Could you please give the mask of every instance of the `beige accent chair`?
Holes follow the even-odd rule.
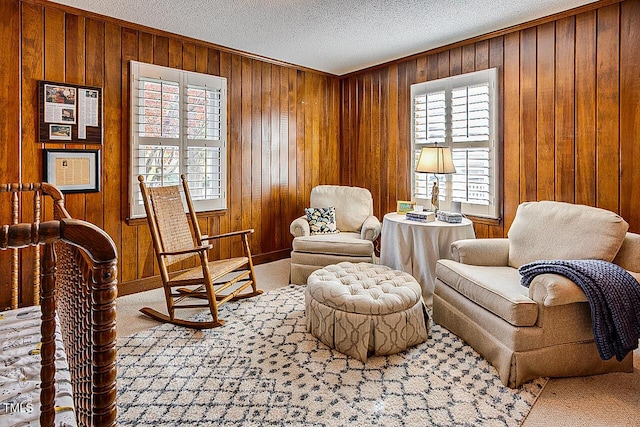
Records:
[[[433,314],[434,321],[459,336],[495,366],[503,383],[514,389],[527,381],[541,376],[558,377],[579,376],[619,371],[630,372],[634,369],[632,352],[620,362],[613,358],[607,361],[601,360],[594,341],[589,303],[578,285],[561,275],[543,274],[536,277],[528,289],[520,284],[519,267],[532,261],[558,259],[597,259],[614,262],[629,271],[636,279],[640,277],[640,235],[627,232],[628,224],[615,213],[592,207],[559,202],[543,201],[522,203],[518,208],[507,238],[463,240],[452,243],[454,260],[437,261]]]
[[[381,228],[381,223],[373,214],[373,198],[368,189],[356,187],[331,185],[321,185],[313,188],[310,197],[310,208],[335,207],[337,228],[340,233],[330,234],[319,234],[311,235],[309,224],[305,215],[294,220],[290,226],[290,232],[294,236],[291,255],[291,272],[290,283],[295,284],[306,284],[308,276],[314,271],[328,265],[343,262],[349,262],[356,263],[360,262],[375,263],[374,243],[380,234]]]

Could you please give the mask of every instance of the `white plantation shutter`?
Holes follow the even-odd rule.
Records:
[[[179,83],[172,81],[162,81],[146,78],[140,78],[138,88],[138,107],[137,112],[138,134],[141,138],[164,138],[175,139],[179,138],[179,114],[180,102]]]
[[[131,110],[132,114],[131,135],[131,201],[130,218],[145,216],[137,179],[137,175],[143,175],[148,185],[153,186],[176,185],[180,183],[180,174],[185,173],[196,211],[222,209],[226,208],[226,79],[219,77],[184,71],[131,61]]]
[[[134,170],[135,180],[137,184],[137,175],[143,175],[149,186],[175,185],[179,183],[180,169],[180,92],[179,73],[172,69],[163,75],[153,74],[139,77],[135,86],[132,86],[132,96],[135,92],[137,101],[131,108],[133,118],[132,129],[137,143],[132,157],[136,160]],[[136,189],[136,203],[141,204],[142,200],[138,189]]]
[[[427,115],[426,143],[444,143],[446,135],[446,100],[444,91],[439,91],[437,92],[429,93],[426,95]]]
[[[158,186],[175,185],[179,183],[180,171],[180,147],[169,145],[141,145],[137,149],[137,175],[142,175],[149,186]]]
[[[193,73],[185,74],[186,98],[185,104],[187,151],[185,169],[194,206],[198,210],[225,208],[224,199],[226,188],[226,79],[217,78],[213,81],[209,75]]]
[[[489,142],[490,134],[489,112],[490,110],[489,83],[471,86],[465,86],[452,89],[451,110],[451,129],[452,139],[453,143],[462,142],[480,141]]]
[[[458,149],[454,148],[452,153],[453,157],[453,161],[456,168],[456,173],[452,175],[451,180],[446,183],[451,186],[452,198],[453,201],[467,202],[472,204],[488,206],[491,200],[491,165],[488,148],[478,148]]]
[[[195,203],[201,200],[217,199],[221,198],[224,192],[223,185],[224,180],[222,168],[222,150],[218,147],[189,147],[187,151],[187,156],[186,173],[192,199]]]
[[[497,73],[495,68],[414,85],[411,88],[413,102],[412,106],[414,166],[422,146],[438,144],[451,147],[456,174],[438,175],[440,190],[440,209],[448,210],[452,201],[461,202],[463,213],[494,218],[498,218],[498,170],[495,140],[497,129]],[[414,198],[429,206],[434,175],[414,172],[413,189]]]
[[[413,97],[413,109],[414,127],[413,125],[414,132],[413,137],[416,144],[425,144],[427,141],[427,94],[421,94]]]
[[[475,205],[489,206],[491,201],[491,162],[489,145],[491,141],[490,104],[490,82],[480,84],[457,87],[452,88],[451,113],[451,128],[454,164],[456,168],[456,172],[447,183],[451,183],[451,194],[452,200]],[[470,143],[468,148],[455,148],[461,143]]]
[[[214,88],[203,86],[189,85],[187,88],[187,139],[212,140],[220,140],[222,127],[222,88]]]
[[[437,143],[443,145],[446,139],[446,94],[444,90],[427,93],[422,93],[413,97],[414,101],[414,167],[417,163],[420,152],[420,146],[427,144],[433,144]],[[434,174],[414,173],[414,194],[430,199],[430,192],[434,179]],[[444,194],[439,197],[444,199]]]

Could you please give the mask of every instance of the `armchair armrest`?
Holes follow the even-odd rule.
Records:
[[[254,233],[254,229],[245,229],[247,230],[242,230],[230,232],[222,234],[210,236],[204,236],[200,239],[203,241],[213,240],[223,238],[236,236],[241,235],[250,234]]]
[[[451,252],[454,260],[461,263],[469,265],[492,266],[507,266],[509,255],[509,244],[507,238],[488,238],[486,239],[465,239],[456,241],[451,244]]]
[[[199,246],[192,248],[176,251],[164,252],[162,252],[158,255],[164,256],[179,255],[191,253],[196,253],[211,249],[213,247],[210,245],[201,245],[203,246]]]
[[[532,281],[529,287],[529,298],[547,307],[564,305],[581,302],[588,302],[586,296],[580,287],[571,280],[561,275],[549,273],[536,276]],[[628,272],[640,282],[640,273]]]
[[[579,286],[569,279],[561,275],[549,273],[536,276],[532,281],[529,287],[529,297],[536,302],[547,307],[556,306],[588,301],[584,293]]]
[[[381,230],[381,224],[377,217],[373,216],[369,216],[363,223],[361,230],[361,238],[366,240],[375,241],[380,234]]]
[[[306,216],[301,216],[293,221],[290,226],[290,230],[291,234],[295,237],[306,236],[310,235],[310,227],[306,218]]]

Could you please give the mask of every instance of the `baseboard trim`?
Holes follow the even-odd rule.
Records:
[[[129,295],[155,289],[162,287],[162,282],[160,276],[152,276],[122,283],[118,285],[118,297]],[[291,248],[288,249],[280,250],[253,256],[252,258],[254,265],[258,265],[287,258],[290,256]]]
[[[276,261],[290,257],[291,248],[275,251],[253,256],[252,258],[254,265],[257,265],[266,263]]]
[[[160,276],[145,277],[147,278],[138,279],[118,284],[118,297],[129,295],[154,289],[161,288],[162,286],[162,282]]]

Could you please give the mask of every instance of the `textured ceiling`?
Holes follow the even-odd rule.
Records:
[[[205,41],[219,45],[304,67],[340,75],[535,19],[591,2],[583,0],[262,0],[52,0],[59,3]]]

